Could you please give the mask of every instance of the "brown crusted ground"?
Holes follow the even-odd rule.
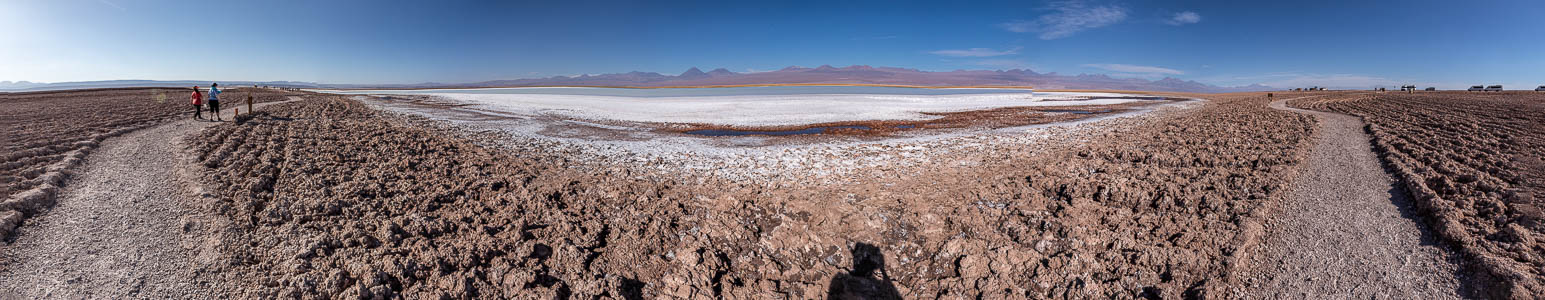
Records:
[[[1545,205],[1541,199],[1545,190],[1545,113],[1545,93],[1527,92],[1481,93],[1453,92],[1419,93],[1369,93],[1321,98],[1292,103],[1301,107],[1339,112],[1362,117],[1374,139],[1374,148],[1410,194],[1440,237],[1455,245],[1497,285],[1488,290],[1494,298],[1533,299],[1545,296],[1545,245],[1539,241],[1545,236]]]
[[[1197,109],[1158,116],[1046,154],[1009,156],[992,166],[937,168],[895,184],[857,184],[788,189],[710,178],[682,180],[633,171],[625,166],[577,171],[580,163],[541,153],[519,153],[483,147],[415,120],[374,111],[355,101],[337,97],[277,105],[242,124],[220,125],[202,133],[201,160],[211,181],[211,207],[233,220],[232,235],[212,242],[224,255],[209,266],[250,297],[328,298],[374,296],[481,298],[665,298],[812,298],[859,295],[916,298],[1108,298],[1206,296],[1233,284],[1234,270],[1261,233],[1258,220],[1292,175],[1313,130],[1310,118],[1266,108],[1267,99],[1258,94],[1212,95],[1213,101]]]
[[[971,111],[939,113],[922,113],[939,117],[932,120],[881,120],[834,122],[784,126],[731,126],[712,124],[654,123],[639,123],[604,120],[584,120],[590,122],[623,126],[645,125],[658,131],[672,133],[685,133],[702,130],[764,131],[793,131],[826,127],[865,126],[870,129],[852,128],[827,128],[822,134],[853,136],[887,136],[897,132],[930,129],[961,128],[1001,128],[1072,121],[1104,117],[1148,108],[1159,105],[1191,100],[1182,96],[1144,96],[1146,101],[1107,105],[1006,107]],[[463,109],[479,111],[471,104],[449,102],[434,97],[416,96],[376,96],[383,99],[420,108],[441,109]],[[510,117],[493,114],[475,114],[475,119],[506,119]],[[786,139],[799,139],[808,137],[808,135],[782,137]]]
[[[1312,132],[1311,118],[1266,109],[1267,99],[1260,94],[1208,95],[1214,101],[1201,108],[1126,130],[1109,133],[1075,149],[988,168],[976,176],[1002,180],[994,183],[963,184],[964,190],[954,191],[960,198],[1003,199],[1005,209],[992,212],[982,217],[1002,219],[987,228],[959,228],[964,232],[978,232],[977,241],[1004,254],[960,255],[961,260],[992,270],[980,278],[955,287],[994,294],[1001,289],[1010,297],[1022,287],[1031,287],[1026,295],[1038,297],[1141,297],[1222,296],[1222,289],[1235,284],[1236,270],[1261,235],[1260,218],[1268,214],[1266,201],[1281,198],[1283,184],[1291,180]],[[1015,258],[1013,253],[1030,253],[1028,262]]]
[[[55,195],[74,167],[104,139],[157,124],[167,119],[180,116],[191,117],[191,90],[167,88],[125,88],[47,92],[9,93],[0,94],[0,240],[8,240],[12,229],[29,216],[34,215],[52,206]],[[265,90],[254,95],[262,102],[282,98],[279,93]],[[226,91],[227,97],[244,95],[246,90],[235,89]]]
[[[1145,106],[1156,105],[1152,101],[1109,105],[1060,106],[1008,107],[961,112],[939,113],[923,113],[939,117],[932,120],[880,120],[820,123],[795,126],[764,126],[756,127],[728,126],[708,124],[669,124],[661,126],[672,132],[683,133],[701,130],[776,131],[801,130],[812,128],[852,126],[865,126],[870,129],[852,128],[827,128],[822,134],[855,135],[864,136],[885,135],[897,132],[925,129],[960,128],[976,127],[985,128],[999,128],[1072,121],[1128,112]]]

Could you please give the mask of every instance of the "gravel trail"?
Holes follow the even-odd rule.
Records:
[[[1450,252],[1437,245],[1431,232],[1417,220],[1405,191],[1398,188],[1393,178],[1384,171],[1377,156],[1371,151],[1370,140],[1360,119],[1347,115],[1290,108],[1280,99],[1270,104],[1272,108],[1316,116],[1319,121],[1319,134],[1297,182],[1290,185],[1286,201],[1278,209],[1278,218],[1269,221],[1260,259],[1255,262],[1257,273],[1247,279],[1252,298],[1423,299],[1459,299],[1460,287],[1455,259]]]
[[[185,119],[147,128],[104,141],[100,148],[88,155],[83,164],[60,192],[56,206],[19,228],[20,234],[12,245],[0,246],[0,299],[60,299],[184,298],[194,295],[210,295],[210,282],[198,280],[192,259],[198,254],[188,245],[199,240],[183,226],[195,211],[188,206],[192,185],[180,178],[189,178],[185,167],[193,163],[184,138],[217,122]],[[228,123],[231,110],[237,109],[234,100],[228,109],[222,110]]]

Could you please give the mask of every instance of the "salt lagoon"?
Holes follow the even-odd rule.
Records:
[[[1027,89],[964,88],[924,88],[857,86],[761,86],[757,87],[693,88],[648,88],[544,87],[516,88],[396,90],[324,90],[329,93],[363,95],[407,95],[430,96],[480,110],[523,116],[546,116],[576,119],[658,123],[706,124],[729,126],[782,126],[876,120],[930,120],[940,117],[929,113],[945,113],[1009,107],[1106,105],[1145,101],[1141,96],[1110,93],[1038,92]]]

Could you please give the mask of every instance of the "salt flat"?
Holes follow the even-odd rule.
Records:
[[[711,174],[721,178],[779,184],[835,183],[877,177],[909,177],[929,164],[976,165],[995,158],[987,153],[1029,153],[1050,141],[1082,139],[1124,119],[1141,116],[1161,107],[1188,108],[1197,102],[1149,101],[1158,106],[1084,118],[1076,121],[994,128],[977,126],[910,130],[879,135],[818,135],[787,137],[756,136],[712,137],[688,135],[660,129],[659,123],[703,123],[742,126],[792,125],[867,120],[927,120],[939,117],[939,113],[1026,106],[1068,106],[1105,105],[1143,101],[1146,96],[1108,93],[1030,92],[1026,90],[948,89],[869,89],[865,87],[842,87],[838,89],[786,91],[772,90],[555,88],[382,91],[347,91],[351,98],[381,109],[444,121],[470,132],[496,133],[495,143],[518,146],[539,145],[545,151],[557,151],[600,165],[627,164],[636,168],[683,174]]]
[[[1020,89],[936,89],[847,86],[817,87],[686,88],[658,89],[581,88],[532,88],[352,91],[327,91],[333,93],[375,95],[416,95],[436,97],[477,109],[519,116],[549,116],[575,119],[659,123],[707,124],[729,126],[782,126],[874,120],[932,120],[940,116],[927,114],[979,110],[1005,107],[1103,105],[1142,101],[1129,95],[1106,93],[1039,92]]]

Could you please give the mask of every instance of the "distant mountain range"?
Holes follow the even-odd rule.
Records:
[[[816,68],[790,67],[771,72],[737,73],[721,68],[706,72],[694,67],[674,76],[650,72],[636,72],[596,75],[562,76],[543,78],[487,81],[463,85],[470,87],[525,86],[636,86],[640,87],[769,84],[801,84],[816,83],[917,85],[930,86],[1029,86],[1039,89],[1091,89],[1189,92],[1227,92],[1273,90],[1274,88],[1261,85],[1237,87],[1220,87],[1187,80],[1168,78],[1153,81],[1133,78],[1113,78],[1106,75],[1093,75],[1083,74],[1070,76],[1053,73],[1037,73],[1030,70],[960,70],[944,72],[932,72],[901,68],[861,66],[835,67],[824,65]]]
[[[614,86],[637,87],[730,85],[779,84],[882,84],[936,86],[1029,86],[1039,89],[1080,89],[1197,92],[1206,93],[1272,90],[1276,89],[1258,84],[1239,87],[1222,87],[1168,77],[1158,80],[1149,80],[1133,78],[1115,78],[1104,75],[1062,75],[1055,73],[1037,73],[1030,70],[961,70],[942,72],[921,71],[914,69],[855,65],[841,68],[824,65],[814,68],[793,66],[776,71],[739,73],[720,68],[706,72],[694,67],[678,75],[667,75],[651,72],[638,72],[489,81],[461,84],[430,83],[373,85],[351,84],[325,84],[283,81],[273,82],[221,82],[228,86],[256,85],[307,88],[452,88],[550,86]],[[206,86],[210,81],[172,81],[117,80],[109,81],[49,83],[45,84],[25,82],[0,82],[0,90],[21,91],[140,86],[169,87]]]
[[[310,88],[320,88],[325,86],[316,83],[287,81],[271,81],[263,82],[241,81],[204,81],[184,80],[170,81],[148,80],[108,80],[102,81],[64,82],[48,83],[37,83],[25,81],[0,81],[0,92],[15,92],[61,90],[108,88],[143,87],[187,87],[198,86],[206,88],[213,82],[218,82],[223,86],[228,87],[251,86],[255,85],[283,87]]]

